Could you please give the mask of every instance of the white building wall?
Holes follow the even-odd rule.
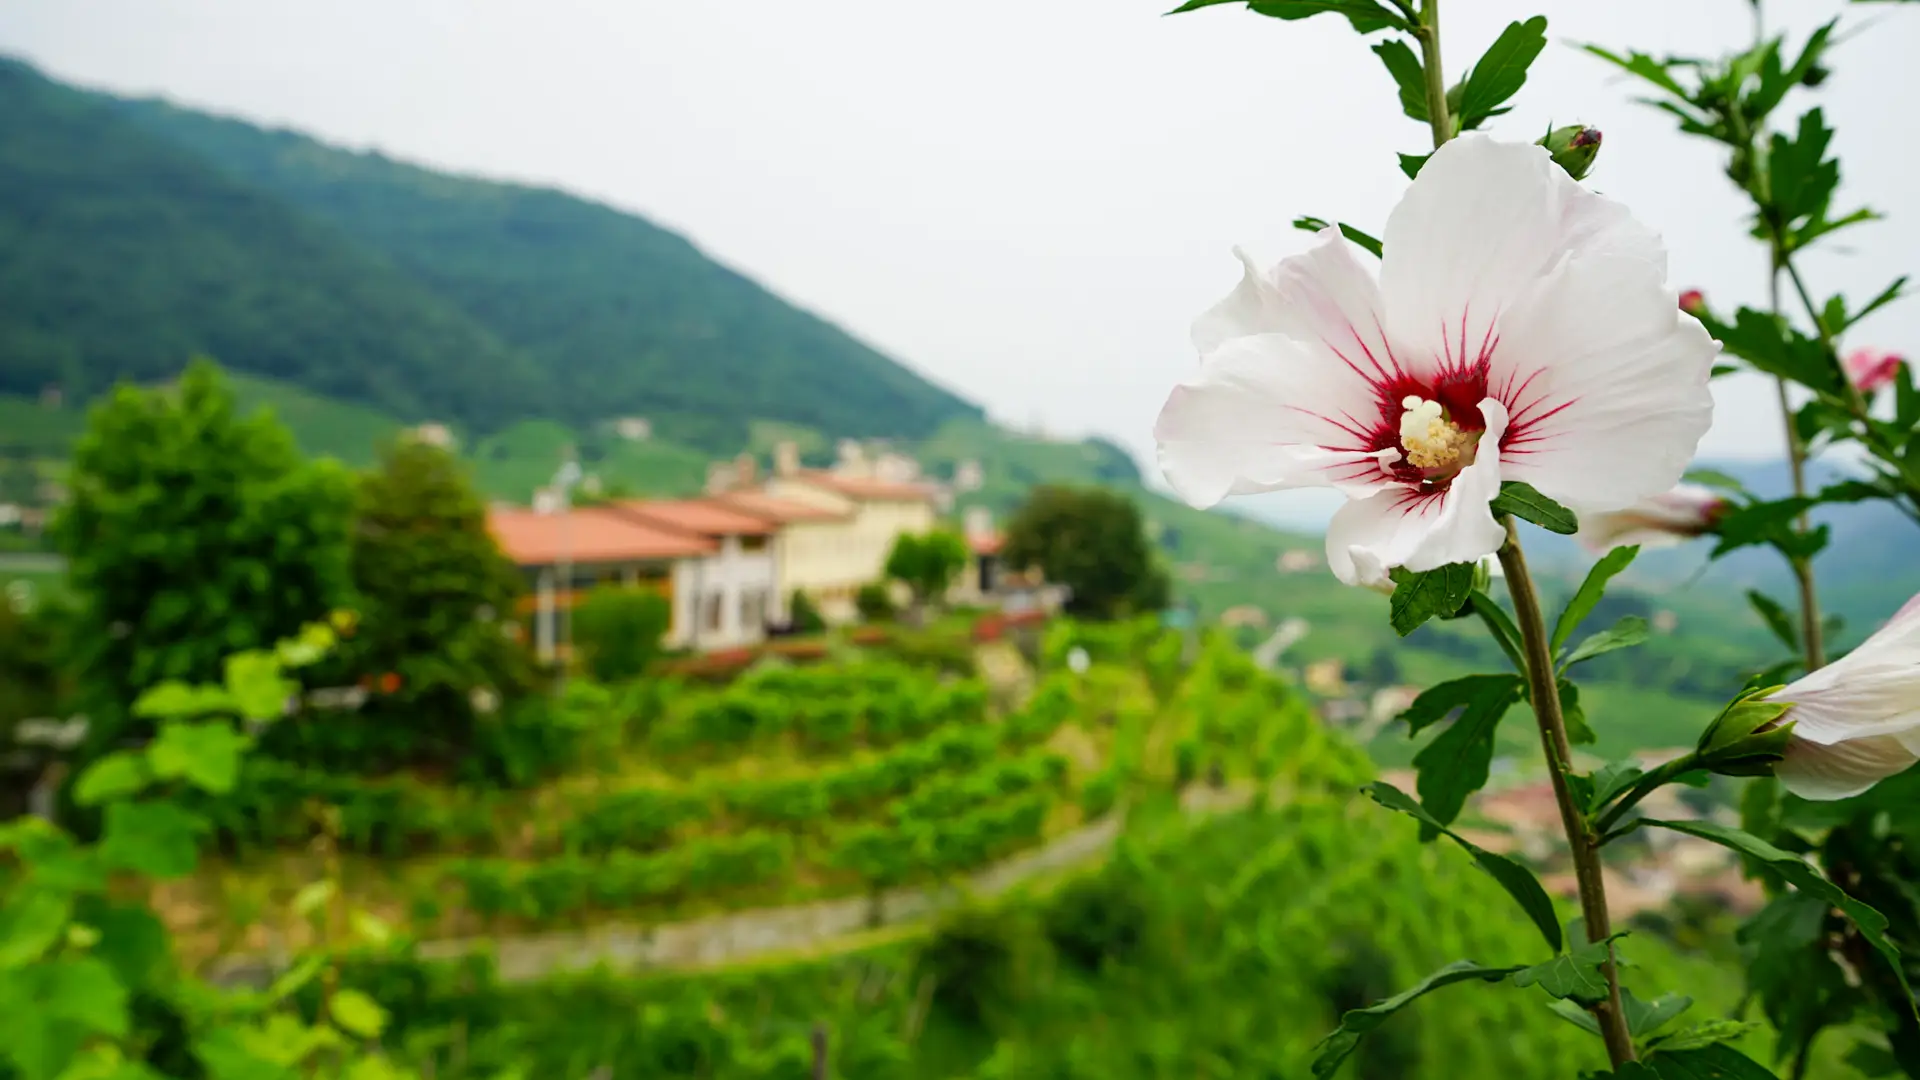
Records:
[[[701,650],[721,649],[756,643],[764,639],[767,620],[772,617],[777,595],[778,576],[772,544],[757,551],[746,550],[739,537],[724,537],[717,553],[697,559],[683,560],[675,565],[675,647],[689,647]]]

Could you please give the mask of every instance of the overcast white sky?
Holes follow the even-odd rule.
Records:
[[[446,169],[556,185],[648,216],[689,236],[704,249],[1015,422],[1066,434],[1101,433],[1149,456],[1151,423],[1171,383],[1192,367],[1188,322],[1235,281],[1234,243],[1268,261],[1298,250],[1308,238],[1287,223],[1304,212],[1377,230],[1404,185],[1392,153],[1423,150],[1425,127],[1399,117],[1391,80],[1341,19],[1284,23],[1229,6],[1163,19],[1171,0],[978,0],[962,5],[873,0],[306,0],[8,0],[0,6],[0,47],[70,81],[250,118]],[[1624,0],[1520,3],[1451,0],[1442,12],[1450,80],[1511,20],[1545,12],[1553,40],[1497,134],[1532,140],[1552,122],[1586,121],[1605,130],[1605,151],[1592,180],[1667,236],[1676,283],[1705,288],[1719,304],[1759,297],[1765,269],[1712,152],[1629,98],[1637,89],[1565,43],[1582,40],[1652,51],[1718,52],[1752,33],[1747,0]],[[1891,219],[1851,234],[1858,251],[1811,261],[1816,289],[1862,295],[1909,268],[1920,241],[1920,191],[1912,114],[1920,11],[1852,5],[1844,25],[1872,27],[1843,46],[1835,74],[1817,96],[1838,128],[1846,198],[1873,204]],[[1773,456],[1781,443],[1768,384],[1728,381],[1705,456]],[[1909,350],[1920,326],[1920,303],[1906,303],[1864,325],[1855,340]],[[1774,0],[1770,17],[1804,29],[1844,7],[1836,2]]]

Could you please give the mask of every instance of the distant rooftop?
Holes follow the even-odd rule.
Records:
[[[603,508],[582,508],[563,513],[544,513],[522,508],[495,508],[488,511],[488,527],[507,556],[520,566],[552,565],[566,559],[581,564],[682,558],[707,554],[717,549],[713,541],[703,536],[640,522]]]
[[[641,522],[709,537],[734,536],[765,536],[777,530],[777,523],[764,516],[756,515],[712,498],[672,500],[625,500],[611,504],[607,509]]]

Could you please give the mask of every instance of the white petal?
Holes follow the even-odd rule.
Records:
[[[1318,343],[1328,351],[1327,361],[1346,365],[1372,381],[1384,382],[1400,371],[1395,352],[1384,333],[1379,287],[1369,269],[1359,261],[1354,246],[1333,226],[1318,232],[1319,241],[1308,253],[1281,261],[1270,277],[1280,302],[1279,324],[1282,331],[1300,340]]]
[[[1525,481],[1552,497],[1581,511],[1614,510],[1669,492],[1679,480],[1711,422],[1713,402],[1707,381],[1718,347],[1698,321],[1680,311],[1653,264],[1644,260],[1611,255],[1571,259],[1546,277],[1499,319],[1488,375],[1488,393],[1503,399],[1512,415],[1502,471],[1508,479]]]
[[[1237,337],[1282,331],[1279,294],[1270,281],[1258,269],[1244,250],[1237,247],[1232,252],[1243,266],[1243,276],[1232,292],[1196,319],[1191,329],[1191,338],[1196,349],[1202,355],[1212,352],[1227,341]]]
[[[1846,656],[1797,680],[1771,697],[1795,705],[1784,717],[1795,721],[1795,737],[1826,746],[1853,739],[1882,735],[1920,738],[1920,696],[1920,618],[1903,608],[1903,613]]]
[[[1497,454],[1485,453],[1455,477],[1442,495],[1421,497],[1402,485],[1345,504],[1332,518],[1327,529],[1327,552],[1330,569],[1346,584],[1374,585],[1393,566],[1422,572],[1450,563],[1475,561],[1497,551],[1505,539],[1505,529],[1494,519],[1489,507],[1501,484],[1501,465]],[[1499,402],[1488,398],[1479,405],[1487,427],[1481,444],[1494,447],[1507,426],[1506,412]]]
[[[1665,251],[1656,235],[1632,219],[1623,206],[1586,190],[1553,164],[1546,149],[1530,144],[1499,143],[1475,133],[1453,139],[1432,155],[1389,218],[1383,236],[1384,255],[1381,282],[1392,340],[1422,349],[1410,362],[1437,363],[1451,357],[1464,364],[1477,355],[1501,312],[1569,255],[1621,254],[1649,262],[1662,279],[1665,275]]]
[[[1892,736],[1878,736],[1825,745],[1797,738],[1789,740],[1785,758],[1775,766],[1775,774],[1789,791],[1801,798],[1826,801],[1847,798],[1862,793],[1881,780],[1901,772],[1920,760],[1920,756]]]
[[[1277,333],[1236,337],[1205,357],[1200,374],[1174,388],[1154,427],[1163,472],[1178,493],[1193,506],[1210,506],[1227,496],[1306,486],[1332,486],[1356,493],[1368,493],[1390,482],[1381,467],[1381,458],[1397,459],[1398,451],[1369,451],[1364,438],[1379,414],[1370,386],[1346,366],[1327,362],[1316,349]]]

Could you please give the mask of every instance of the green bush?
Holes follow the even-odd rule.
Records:
[[[611,683],[641,676],[660,653],[662,640],[671,625],[671,601],[651,589],[616,585],[603,585],[592,589],[571,614],[573,641],[588,672],[598,681]]]
[[[816,634],[826,630],[826,622],[811,598],[804,591],[796,589],[792,592],[789,602],[789,616],[792,631],[797,634]]]
[[[568,853],[599,853],[619,849],[648,852],[662,846],[679,826],[706,820],[712,812],[705,798],[678,791],[638,788],[598,797],[561,826],[561,840]]]
[[[897,610],[888,587],[884,582],[870,582],[859,587],[855,595],[855,606],[862,620],[868,622],[886,622],[895,619]]]

